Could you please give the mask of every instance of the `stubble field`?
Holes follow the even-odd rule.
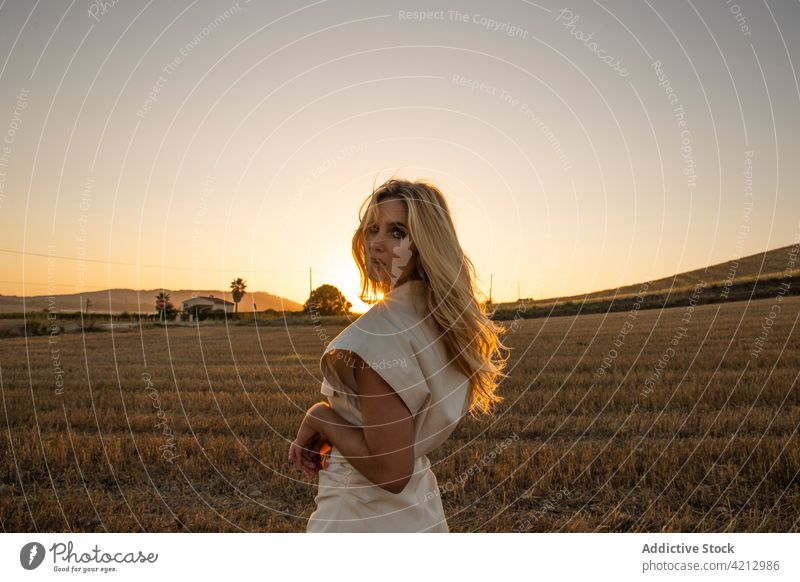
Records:
[[[744,302],[526,320],[508,321],[505,342],[514,349],[502,393],[506,399],[492,419],[464,419],[448,442],[430,456],[439,484],[449,526],[452,532],[798,531],[800,508],[799,448],[800,296]],[[317,488],[286,463],[286,451],[305,409],[321,398],[318,360],[325,345],[343,326],[260,327],[241,325],[135,330],[0,340],[0,381],[2,408],[0,519],[3,531],[152,531],[304,531]]]

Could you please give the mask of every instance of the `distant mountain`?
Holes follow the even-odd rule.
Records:
[[[162,289],[135,290],[131,289],[110,289],[76,294],[53,295],[55,312],[72,312],[80,310],[81,306],[86,304],[86,299],[90,300],[89,311],[107,313],[134,312],[155,313],[155,297]],[[247,291],[239,304],[239,312],[252,312],[254,303],[258,311],[269,309],[292,311],[302,310],[302,305],[266,292],[257,291],[252,293]],[[164,290],[170,294],[170,300],[176,308],[180,308],[182,302],[191,298],[194,294],[198,296],[212,296],[233,302],[232,294],[228,291],[210,290],[193,291],[189,290]],[[14,295],[0,296],[0,313],[23,312],[23,297]],[[45,295],[25,297],[25,310],[29,312],[47,310],[49,297]]]

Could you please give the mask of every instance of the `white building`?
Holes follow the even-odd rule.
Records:
[[[196,316],[208,315],[222,312],[227,313],[234,313],[234,303],[212,296],[198,296],[182,302],[182,310],[191,320]]]

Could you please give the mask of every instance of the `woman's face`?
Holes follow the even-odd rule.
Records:
[[[376,206],[376,217],[377,223],[368,225],[365,232],[365,243],[367,270],[369,277],[374,281],[383,282],[391,288],[402,284],[415,269],[416,249],[409,236],[408,215],[405,203],[400,200],[394,198],[379,202]]]

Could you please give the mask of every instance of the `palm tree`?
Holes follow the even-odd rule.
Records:
[[[238,305],[241,300],[245,294],[245,290],[247,286],[247,282],[240,278],[238,278],[231,282],[230,287],[232,291],[233,299],[235,303],[235,313],[238,313]]]
[[[167,318],[168,314],[174,313],[174,307],[170,301],[170,294],[162,290],[158,295],[155,296],[156,301],[155,306],[159,316],[159,321]]]

